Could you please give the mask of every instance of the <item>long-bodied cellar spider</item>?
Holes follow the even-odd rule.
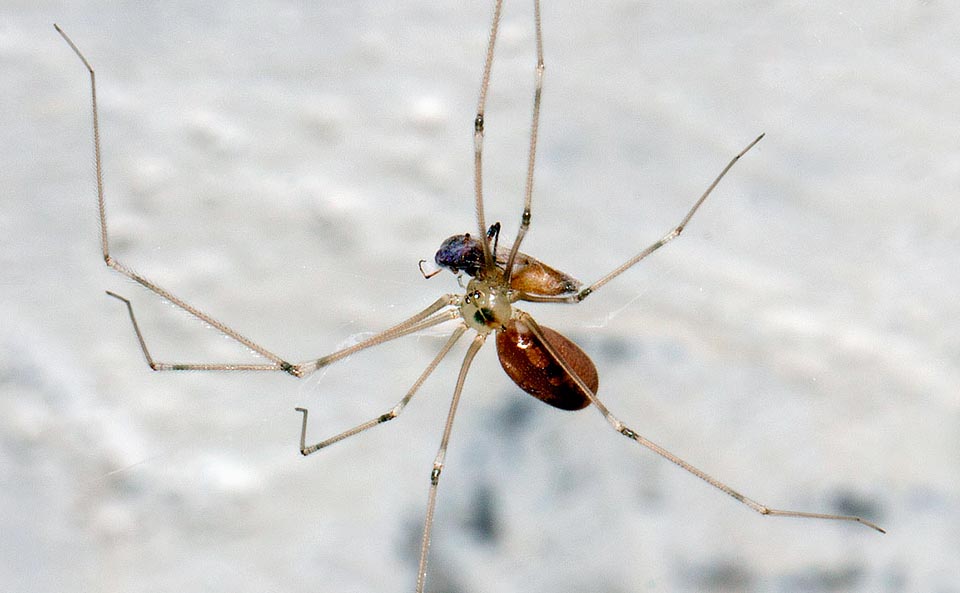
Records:
[[[502,0],[496,0],[473,127],[476,234],[464,233],[447,238],[436,253],[435,264],[468,279],[463,294],[445,294],[415,315],[359,343],[321,357],[298,362],[289,361],[196,308],[114,258],[110,253],[105,209],[95,71],[76,45],[59,27],[55,27],[83,63],[90,75],[102,255],[107,265],[265,358],[262,363],[173,363],[156,360],[150,352],[129,299],[108,291],[125,305],[143,354],[152,370],[259,371],[281,371],[301,378],[359,351],[451,321],[457,327],[400,401],[388,411],[345,431],[309,445],[307,439],[308,410],[296,408],[301,413],[300,452],[306,456],[399,416],[434,370],[469,329],[475,333],[460,368],[438,450],[429,474],[428,499],[420,546],[416,593],[424,590],[436,500],[455,417],[470,366],[486,339],[493,334],[500,362],[508,376],[525,391],[551,406],[566,410],[578,410],[593,406],[617,432],[673,463],[760,514],[858,522],[883,533],[883,529],[861,517],[770,508],[742,494],[641,435],[619,420],[598,397],[598,373],[592,361],[577,345],[554,330],[537,323],[531,315],[514,306],[518,302],[576,304],[681,234],[698,209],[737,161],[762,139],[761,134],[729,161],[676,226],[615,269],[586,286],[575,279],[519,251],[531,224],[533,187],[544,67],[539,0],[533,2],[536,49],[535,83],[523,205],[517,234],[511,244],[501,241],[501,223],[488,226],[484,211],[482,170],[486,104],[502,9]]]

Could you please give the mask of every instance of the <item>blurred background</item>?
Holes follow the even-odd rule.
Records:
[[[957,338],[960,232],[960,7],[951,2],[600,2],[543,6],[546,75],[532,227],[523,250],[589,283],[671,229],[729,159],[762,131],[768,136],[734,168],[679,239],[578,306],[530,305],[527,310],[580,344],[599,366],[601,399],[635,430],[771,507],[864,515],[889,529],[885,537],[853,524],[762,517],[614,433],[596,412],[561,413],[521,393],[500,370],[491,345],[481,352],[468,378],[440,490],[427,590],[448,593],[960,591],[960,349]],[[443,327],[357,355],[301,382],[280,374],[150,373],[124,310],[104,289],[132,298],[155,358],[166,361],[256,361],[256,356],[103,266],[99,248],[88,82],[82,66],[51,26],[57,21],[97,68],[109,222],[114,256],[275,352],[295,361],[321,356],[395,323],[458,286],[449,273],[425,281],[416,267],[450,234],[473,231],[472,125],[492,6],[484,3],[384,2],[310,3],[268,2],[13,2],[0,9],[0,127],[4,134],[0,190],[0,581],[7,592],[412,592],[430,470],[466,341],[435,372],[400,419],[305,459],[298,454],[299,406],[311,408],[309,439],[319,439],[382,413],[399,401],[452,329]],[[487,216],[512,236],[519,220],[535,64],[531,5],[507,2],[489,98],[485,160]]]

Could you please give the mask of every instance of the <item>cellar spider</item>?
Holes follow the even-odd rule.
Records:
[[[90,76],[101,248],[105,264],[265,358],[267,363],[172,363],[155,360],[149,350],[129,299],[110,291],[106,293],[124,303],[141,350],[150,368],[157,371],[199,370],[208,371],[281,371],[301,378],[356,352],[454,320],[457,327],[400,401],[387,412],[340,433],[310,445],[306,443],[308,410],[296,408],[302,414],[299,447],[304,457],[398,417],[430,375],[468,329],[475,333],[462,361],[440,443],[429,477],[428,499],[419,556],[416,592],[423,593],[437,493],[458,405],[472,361],[489,336],[494,334],[498,356],[505,373],[522,389],[551,406],[566,410],[580,410],[592,405],[617,432],[682,468],[761,515],[794,517],[857,522],[884,534],[882,527],[857,516],[774,509],[744,495],[633,430],[616,417],[597,396],[598,373],[591,359],[574,343],[554,330],[537,323],[531,315],[513,306],[518,302],[577,304],[680,234],[700,207],[736,162],[763,138],[762,133],[731,159],[673,229],[612,271],[585,287],[577,280],[519,251],[532,219],[532,196],[544,67],[539,0],[534,0],[534,21],[536,44],[535,82],[523,208],[516,237],[510,246],[500,245],[500,222],[487,227],[483,202],[482,165],[486,101],[502,9],[502,0],[496,0],[486,53],[474,125],[474,179],[477,235],[461,234],[447,238],[435,255],[436,270],[426,272],[421,261],[421,271],[427,279],[445,268],[467,281],[463,294],[445,294],[408,319],[358,343],[319,358],[293,364],[203,312],[121,263],[110,254],[105,210],[96,87],[94,70],[77,46],[58,25],[53,26],[84,64]]]

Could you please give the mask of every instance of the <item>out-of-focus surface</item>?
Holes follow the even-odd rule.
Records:
[[[428,580],[432,592],[959,591],[960,269],[960,7],[950,2],[675,3],[596,2],[586,6],[544,5],[546,76],[533,222],[524,250],[586,281],[595,280],[672,227],[730,157],[761,131],[768,136],[733,170],[678,240],[576,307],[529,306],[540,322],[563,332],[593,356],[601,373],[600,396],[630,426],[765,504],[804,510],[863,514],[890,530],[885,537],[855,525],[761,517],[618,435],[594,411],[558,412],[519,392],[500,370],[490,345],[481,353],[468,380],[442,481]],[[488,3],[352,2],[313,6],[275,1],[258,3],[16,3],[3,9],[0,36],[2,167],[0,320],[0,581],[7,592],[411,592],[429,475],[464,345],[441,366],[398,420],[303,460],[296,450],[301,406],[311,408],[311,441],[393,407],[442,343],[443,328],[360,354],[300,383],[284,375],[151,373],[143,362],[123,307],[102,292],[110,288],[132,298],[156,358],[171,361],[256,361],[253,356],[103,266],[98,246],[87,73],[50,25],[59,22],[97,67],[109,219],[114,256],[276,352],[296,361],[324,354],[405,317],[458,285],[449,274],[424,281],[416,267],[450,234],[472,231],[472,123],[490,13]],[[530,6],[508,2],[488,104],[485,176],[489,221],[502,220],[509,237],[519,219],[534,67]]]

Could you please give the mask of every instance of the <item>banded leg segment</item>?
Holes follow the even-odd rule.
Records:
[[[436,312],[459,301],[457,295],[445,295],[420,312],[408,319],[363,341],[315,360],[292,365],[286,362],[257,364],[237,363],[169,363],[156,361],[150,353],[129,299],[107,290],[107,294],[123,302],[126,307],[141,349],[150,368],[156,371],[283,371],[299,378],[311,374],[319,368],[330,364],[357,352],[454,319],[460,314],[455,310],[438,313]]]
[[[554,359],[575,382],[583,393],[616,431],[718,489],[761,515],[793,517],[858,522],[881,533],[887,533],[881,527],[863,518],[856,516],[806,512],[771,508],[744,495],[634,431],[613,415],[584,382],[555,350],[546,339],[541,328],[529,314],[520,313],[521,318],[541,343],[550,356]]]
[[[432,315],[443,308],[457,303],[456,295],[445,295],[424,310],[403,322],[353,346],[312,361],[293,364],[183,300],[149,279],[137,273],[110,254],[105,205],[95,71],[78,47],[57,24],[55,28],[81,61],[89,74],[90,80],[94,147],[102,255],[106,265],[154,293],[270,361],[266,363],[167,363],[154,360],[148,348],[129,299],[108,290],[109,295],[122,301],[126,307],[141,349],[151,369],[160,371],[179,370],[224,371],[282,371],[298,377],[304,376],[321,367],[343,358],[353,353],[455,318],[453,314]]]
[[[521,244],[530,225],[532,213],[532,199],[535,161],[538,136],[540,111],[543,81],[545,67],[543,54],[540,0],[534,0],[534,18],[537,58],[535,87],[529,145],[523,209],[519,228],[504,269],[505,284],[509,285],[512,273],[513,265]]]
[[[227,368],[217,368],[213,370],[234,370],[234,367],[249,367],[241,370],[282,370],[291,373],[292,365],[276,354],[239,333],[222,322],[199,310],[152,281],[134,271],[114,258],[109,251],[108,227],[106,219],[99,123],[95,71],[78,47],[56,23],[54,27],[82,62],[90,76],[95,164],[96,170],[101,246],[103,258],[107,266],[136,282],[183,310],[213,327],[225,335],[242,344],[273,363],[268,365],[225,365]],[[125,302],[132,316],[132,309],[128,300],[111,293]],[[145,354],[146,350],[138,330],[138,334]]]
[[[445,425],[440,447],[434,461],[430,476],[430,484],[427,507],[421,544],[420,557],[417,578],[416,593],[423,593],[425,581],[427,562],[435,510],[437,493],[440,477],[444,467],[445,457],[451,434],[455,416],[466,377],[473,359],[485,341],[486,335],[482,334],[477,334],[465,355],[459,374]]]
[[[123,302],[126,308],[140,347],[149,367],[156,371],[208,370],[229,371],[284,371],[296,375],[292,366],[282,361],[278,362],[261,364],[229,363],[168,363],[155,361],[150,353],[136,317],[130,300],[114,292],[106,291],[106,294]]]
[[[607,283],[645,258],[655,251],[680,235],[699,208],[731,168],[751,149],[763,138],[765,134],[761,134],[736,155],[729,162],[690,209],[679,224],[657,241],[644,249],[635,256],[600,279],[576,293],[572,294],[553,296],[536,295],[525,293],[519,293],[516,298],[523,301],[538,302],[578,303]]]
[[[448,294],[442,296],[423,310],[404,321],[352,346],[340,350],[317,359],[300,363],[294,366],[300,376],[304,376],[357,352],[412,333],[458,318],[460,315],[458,310],[454,309],[437,313],[447,307],[457,305],[461,299],[458,295]]]
[[[487,232],[483,199],[482,163],[485,117],[485,107],[493,60],[495,44],[497,38],[502,11],[502,0],[496,0],[484,66],[479,95],[477,111],[474,122],[474,171],[475,205],[476,217],[479,231],[477,236],[482,239]],[[492,270],[495,266],[495,258],[487,241],[481,240],[484,260],[483,270]]]
[[[300,451],[302,455],[306,456],[352,436],[356,435],[368,429],[398,417],[422,385],[452,348],[466,330],[466,326],[461,324],[450,337],[440,351],[422,373],[403,398],[387,412],[345,431],[309,446],[306,446],[306,434],[308,409],[298,407],[294,409],[303,414],[300,442]]]

